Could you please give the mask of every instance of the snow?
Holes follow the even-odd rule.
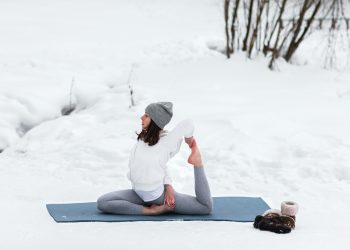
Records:
[[[278,60],[278,71],[268,71],[267,60],[259,56],[249,61],[240,52],[228,60],[214,49],[225,44],[221,0],[170,1],[150,0],[119,1],[103,0],[46,1],[42,0],[25,1],[13,0],[0,2],[0,149],[5,149],[0,155],[1,236],[0,249],[134,249],[142,246],[147,249],[255,249],[260,248],[283,249],[347,249],[350,197],[350,115],[350,72],[347,63],[349,52],[343,47],[340,70],[326,70],[322,68],[326,44],[321,32],[310,36],[297,55],[294,66]],[[220,222],[158,222],[57,224],[47,212],[44,204],[93,201],[103,194],[114,190],[131,188],[126,176],[129,151],[135,142],[136,133],[140,128],[140,116],[149,102],[165,100],[174,102],[174,116],[167,129],[171,129],[182,119],[190,117],[194,120],[196,127],[195,135],[202,153],[208,178],[213,196],[262,196],[272,208],[278,208],[283,200],[297,201],[300,206],[295,230],[291,234],[281,235],[255,230],[250,223]],[[187,147],[182,147],[178,155],[168,163],[175,190],[194,195],[193,171],[186,161],[189,154]],[[132,69],[130,82],[135,94],[136,106],[131,108],[128,81]],[[77,108],[70,116],[62,116],[62,111],[71,104]]]

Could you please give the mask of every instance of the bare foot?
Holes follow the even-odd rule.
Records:
[[[189,163],[196,167],[200,167],[203,166],[203,165],[200,152],[199,151],[197,144],[195,139],[193,139],[191,150],[192,151],[188,159],[188,163]]]
[[[146,215],[157,215],[165,213],[171,211],[172,209],[166,205],[162,204],[164,205],[156,205],[154,204],[149,207],[145,207],[143,213]]]

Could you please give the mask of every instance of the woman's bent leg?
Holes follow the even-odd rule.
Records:
[[[144,202],[132,189],[126,189],[128,190],[123,190],[111,192],[101,196],[97,201],[97,208],[102,211],[107,213],[120,214],[143,214]]]
[[[185,194],[175,192],[175,209],[171,212],[182,214],[210,214],[213,208],[213,204],[209,186],[203,167],[194,167],[195,185],[195,189],[196,197]]]

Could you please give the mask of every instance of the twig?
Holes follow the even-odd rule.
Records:
[[[133,63],[129,74],[129,75],[127,83],[129,88],[130,97],[131,101],[131,105],[130,107],[136,106],[135,105],[135,104],[133,96],[134,92],[132,87],[131,84],[131,79],[134,68],[134,64]]]
[[[70,89],[70,95],[69,106],[69,110],[72,110],[72,100],[73,88],[75,81],[74,77],[72,77],[72,79]]]

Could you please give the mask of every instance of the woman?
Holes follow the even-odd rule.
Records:
[[[182,214],[209,214],[212,210],[212,199],[203,166],[200,153],[195,140],[193,137],[194,127],[192,121],[188,119],[181,122],[169,133],[163,130],[164,126],[169,123],[173,115],[171,102],[159,102],[157,103],[152,103],[146,107],[145,114],[141,117],[142,123],[142,131],[138,135],[137,142],[131,151],[129,161],[129,171],[127,175],[132,185],[132,189],[122,190],[108,193],[100,197],[97,202],[98,209],[106,213],[121,214],[154,215],[171,212]],[[194,166],[195,188],[196,197],[176,192],[171,185],[171,180],[167,172],[166,162],[171,158],[179,151],[183,137],[192,151],[187,161]]]

